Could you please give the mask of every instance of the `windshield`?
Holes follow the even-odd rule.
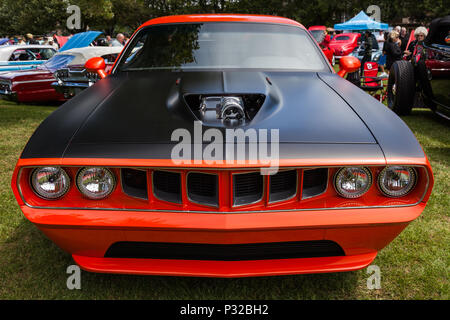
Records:
[[[325,36],[325,34],[323,30],[311,30],[309,31],[317,42],[320,43],[322,42]]]
[[[76,56],[64,54],[59,54],[54,56],[38,68],[42,69],[46,69],[52,72],[54,72],[68,65],[75,57]]]
[[[338,36],[334,38],[336,41],[343,41],[348,40],[351,38],[348,36]]]
[[[258,69],[278,69],[320,71],[329,70],[319,50],[305,30],[297,27],[282,25],[254,23],[230,23],[217,22],[212,23],[178,24],[168,24],[152,26],[143,29],[136,35],[120,60],[117,71],[134,71],[168,69],[241,69],[245,68]]]

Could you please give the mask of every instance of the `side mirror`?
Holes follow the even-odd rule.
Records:
[[[85,63],[85,68],[88,72],[97,73],[101,79],[105,78],[107,75],[106,71],[105,73],[106,64],[103,58],[99,57],[94,57],[90,59]]]
[[[339,76],[344,77],[347,73],[351,73],[355,72],[359,70],[361,66],[361,63],[358,58],[351,56],[345,56],[340,59],[339,66],[340,64],[340,69],[338,73]]]

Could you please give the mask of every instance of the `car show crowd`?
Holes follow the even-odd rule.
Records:
[[[420,26],[409,31],[403,26],[397,26],[390,31],[382,30],[376,30],[354,31],[359,41],[359,46],[356,46],[354,49],[362,52],[361,67],[362,72],[365,62],[377,61],[381,71],[380,77],[387,77],[390,69],[393,63],[403,59],[410,60],[415,54],[416,45],[422,43],[429,32],[425,26]],[[329,47],[332,40],[342,33],[332,28],[327,28],[323,30],[324,35],[320,44],[321,48]],[[336,48],[334,48],[334,55],[338,55]],[[373,52],[376,52],[380,55],[373,55]]]

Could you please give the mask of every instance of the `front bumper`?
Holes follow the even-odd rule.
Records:
[[[0,90],[0,97],[6,100],[11,101],[17,102],[18,101],[18,97],[16,92],[15,92]]]
[[[378,252],[390,242],[413,220],[418,217],[426,205],[422,202],[417,205],[408,207],[297,211],[291,212],[237,213],[225,214],[123,211],[115,210],[83,210],[37,209],[24,205],[20,206],[27,218],[34,223],[52,240],[65,251],[71,253],[76,263],[85,270],[94,272],[155,275],[225,277],[263,276],[348,271],[360,269],[370,264]],[[321,257],[227,261],[168,259],[117,258],[105,257],[106,251],[117,242],[139,242],[193,244],[246,244],[300,241],[318,241],[329,240],[338,244],[346,255]]]

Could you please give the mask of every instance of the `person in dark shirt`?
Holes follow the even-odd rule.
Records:
[[[409,35],[406,28],[404,27],[402,27],[401,30],[400,35],[399,37],[402,43],[401,44],[401,49],[403,53],[407,48],[409,37]]]
[[[383,50],[386,56],[386,69],[389,70],[394,62],[402,59],[401,41],[399,38],[399,33],[395,31],[393,31],[389,34],[389,38],[388,40],[385,44]]]
[[[38,41],[34,39],[33,35],[31,33],[27,33],[29,34],[26,34],[26,39],[27,39],[26,43],[32,45],[39,44],[39,42]]]
[[[370,62],[372,59],[372,51],[374,43],[372,36],[373,36],[370,31],[366,31],[364,35],[363,42],[364,49],[364,53],[363,57],[361,61],[361,75],[365,67],[364,66],[365,62]],[[375,40],[376,43],[376,39],[373,37]]]

